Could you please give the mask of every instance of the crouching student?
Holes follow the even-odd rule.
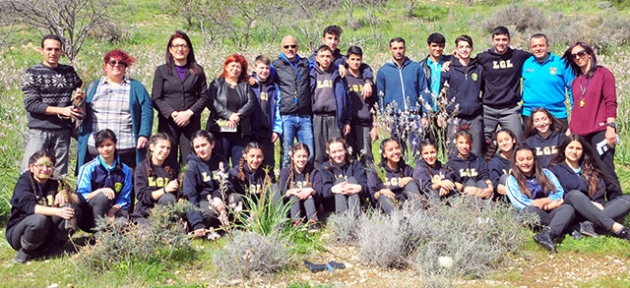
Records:
[[[188,167],[184,175],[183,192],[185,197],[189,202],[201,210],[187,210],[186,213],[189,224],[189,228],[193,230],[195,237],[202,237],[206,236],[206,229],[217,227],[221,224],[227,226],[227,214],[223,196],[227,196],[228,191],[221,192],[220,183],[222,177],[227,178],[228,167],[228,163],[225,157],[214,150],[216,140],[213,134],[205,130],[201,130],[194,133],[192,137],[192,146],[195,154],[188,155],[187,160]]]
[[[596,159],[598,156],[594,153],[590,145],[583,137],[573,133],[560,144],[557,155],[551,160],[550,169],[557,177],[565,192],[564,201],[576,210],[576,222],[580,222],[573,228],[583,235],[597,237],[593,224],[597,227],[610,232],[615,236],[630,241],[630,229],[620,223],[630,212],[630,195],[616,195],[608,192],[607,185],[616,185],[608,181],[604,181],[605,177]]]
[[[242,207],[250,202],[246,200],[243,205],[243,196],[248,197],[255,205],[259,201],[261,197],[266,197],[266,188],[270,188],[272,183],[275,183],[275,178],[272,170],[267,173],[263,169],[272,169],[271,167],[267,168],[262,167],[265,162],[265,157],[262,146],[255,142],[250,142],[244,148],[242,157],[239,162],[239,164],[230,170],[228,178],[228,189],[229,193],[228,202],[229,206],[236,208],[240,210],[244,208],[248,209],[252,207]]]
[[[556,247],[553,240],[564,233],[565,229],[571,224],[575,217],[575,211],[572,206],[565,204],[563,199],[564,191],[554,174],[548,170],[541,167],[532,148],[524,145],[522,145],[516,148],[512,161],[512,174],[507,181],[507,189],[506,194],[515,208],[520,211],[537,215],[540,219],[540,224],[543,225],[541,232],[534,236],[534,240],[550,252],[556,252]]]
[[[557,154],[557,148],[562,142],[566,136],[562,131],[564,128],[562,122],[553,116],[549,111],[544,108],[535,108],[528,119],[527,123],[524,123],[525,129],[524,139],[523,143],[535,149],[538,158],[542,168],[547,168],[551,159]]]
[[[165,133],[161,132],[152,136],[149,140],[149,146],[147,158],[139,163],[134,172],[134,185],[137,196],[137,202],[133,216],[134,220],[140,223],[146,223],[151,209],[156,205],[169,205],[176,202],[178,197],[177,193],[179,188],[179,184],[177,178],[179,168],[176,162],[166,163],[167,159],[177,159],[175,158],[169,158],[172,143],[169,136]]]
[[[510,130],[502,127],[495,135],[495,140],[500,151],[500,153],[496,154],[487,164],[494,191],[494,199],[505,199],[506,191],[506,181],[510,174],[511,164],[511,157],[512,159],[514,149],[518,144],[516,135]]]
[[[413,178],[419,184],[420,190],[424,193],[426,200],[430,203],[439,204],[439,200],[449,197],[458,195],[454,181],[453,171],[441,163],[437,158],[437,143],[431,139],[426,139],[420,142],[421,158],[416,163],[413,173]]]
[[[380,147],[381,155],[382,159],[380,164],[368,174],[368,187],[372,198],[380,209],[386,214],[390,214],[401,206],[403,202],[410,201],[413,209],[419,209],[421,200],[421,195],[418,186],[413,179],[413,168],[405,163],[402,157],[402,152],[401,147],[398,141],[392,138],[389,138],[382,141]]]
[[[348,146],[345,140],[339,137],[334,137],[328,141],[327,148],[330,160],[323,164],[321,169],[323,185],[323,196],[326,198],[334,198],[335,208],[335,213],[339,214],[348,211],[354,215],[359,215],[360,209],[360,200],[368,195],[367,190],[367,177],[365,169],[361,163],[353,159],[348,152]]]
[[[130,207],[131,199],[133,172],[127,165],[121,162],[116,148],[117,138],[114,132],[108,129],[105,129],[98,132],[94,135],[95,144],[99,155],[81,167],[78,176],[77,192],[85,199],[87,205],[83,205],[84,213],[83,221],[80,222],[81,230],[93,232],[96,225],[96,220],[103,217],[114,218],[116,223],[124,226],[130,213],[126,210]]]
[[[472,137],[467,131],[460,131],[455,135],[456,142],[457,154],[454,154],[448,162],[447,166],[454,171],[454,179],[457,190],[478,199],[488,199],[492,197],[493,191],[492,182],[490,181],[488,168],[486,162],[481,158],[471,152]]]
[[[31,156],[28,161],[28,170],[21,175],[16,184],[10,201],[11,211],[6,230],[6,239],[13,249],[19,251],[13,259],[14,263],[24,263],[32,259],[43,256],[48,252],[62,247],[68,239],[69,233],[73,233],[76,227],[69,227],[64,220],[79,219],[81,215],[77,205],[81,200],[79,195],[66,190],[58,191],[58,181],[51,179],[55,163],[54,154],[48,151],[38,151]]]
[[[322,180],[321,175],[308,160],[310,155],[309,147],[305,143],[298,142],[290,149],[290,164],[282,169],[280,173],[279,182],[280,191],[284,196],[285,203],[289,203],[291,206],[290,210],[291,216],[294,226],[300,224],[305,217],[309,223],[308,228],[309,232],[315,232],[319,230],[319,219],[317,213],[317,208],[321,202]]]

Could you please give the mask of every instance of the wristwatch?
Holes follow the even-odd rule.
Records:
[[[609,122],[611,123],[607,123],[607,126],[612,128],[616,130],[617,126],[615,122]]]

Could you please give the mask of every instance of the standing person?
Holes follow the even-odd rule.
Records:
[[[447,163],[447,166],[454,171],[454,180],[457,190],[473,197],[483,199],[488,199],[492,197],[493,193],[493,188],[492,183],[489,177],[489,171],[485,160],[471,152],[472,137],[467,131],[460,131],[455,135],[456,142],[457,154],[453,154]]]
[[[447,141],[449,149],[449,154],[455,153],[455,134],[460,130],[467,130],[472,137],[472,143],[471,152],[476,155],[481,156],[485,141],[484,137],[483,108],[480,96],[483,86],[483,68],[478,62],[476,58],[470,58],[473,50],[473,42],[471,37],[467,35],[460,35],[455,41],[457,54],[458,58],[452,61],[449,71],[442,72],[440,80],[440,87],[444,87],[448,83],[449,88],[446,96],[448,105],[446,110],[449,115],[455,115],[450,120],[447,127]]]
[[[520,117],[520,108],[518,104],[521,100],[520,85],[523,64],[532,54],[522,50],[516,50],[510,47],[510,34],[508,29],[503,26],[498,26],[492,30],[492,43],[494,47],[477,55],[478,62],[483,66],[484,72],[484,87],[482,100],[483,106],[483,115],[485,140],[488,148],[486,155],[488,159],[492,157],[496,151],[496,147],[492,142],[492,135],[496,132],[497,124],[514,132],[520,142],[522,138],[522,125]]]
[[[614,165],[614,159],[615,147],[618,141],[616,120],[617,110],[617,99],[614,75],[606,68],[597,64],[597,59],[593,48],[584,42],[576,42],[564,53],[563,57],[567,62],[576,76],[572,84],[573,104],[568,132],[580,135],[594,148],[600,159],[602,171],[612,183],[608,184],[610,188],[608,192],[609,200],[622,194]]]
[[[126,76],[126,70],[137,60],[122,50],[113,50],[106,53],[103,59],[103,69],[106,75],[88,84],[85,89],[86,97],[86,114],[80,130],[77,142],[78,151],[77,168],[81,166],[98,156],[94,135],[99,131],[110,128],[117,137],[117,152],[121,162],[134,169],[137,163],[145,159],[148,140],[151,134],[153,121],[153,109],[151,99],[148,92],[143,84]]]
[[[398,130],[398,123],[392,124],[392,135],[400,140],[403,145],[409,140],[411,151],[416,151],[417,146],[421,140],[421,131],[428,128],[428,120],[426,112],[427,107],[431,107],[431,101],[427,94],[427,83],[424,72],[420,64],[411,60],[405,56],[406,48],[404,38],[396,37],[390,40],[389,44],[389,48],[392,58],[379,68],[377,75],[377,92],[379,99],[379,106],[383,114],[389,114],[395,116],[395,122],[408,121],[411,127],[409,135],[400,135],[396,130],[407,131],[406,127],[402,127]],[[411,114],[408,119],[401,119],[407,113]]]
[[[206,130],[215,133],[217,140],[217,150],[232,162],[232,166],[236,166],[241,157],[244,146],[251,141],[254,133],[253,126],[258,120],[253,117],[254,111],[257,104],[255,95],[247,81],[247,62],[243,55],[236,54],[232,54],[225,59],[223,67],[223,72],[216,78],[212,81],[208,90],[210,115],[206,125]]]
[[[196,61],[193,46],[187,34],[181,31],[176,31],[170,38],[166,48],[165,59],[166,63],[157,67],[154,75],[151,95],[154,106],[158,113],[158,132],[164,132],[169,136],[172,142],[172,153],[169,153],[168,162],[182,164],[191,150],[191,137],[193,133],[201,129],[201,114],[207,105],[207,87],[206,76],[203,69]],[[178,150],[181,155],[178,157]]]
[[[458,195],[454,179],[454,172],[448,167],[442,164],[438,159],[438,145],[433,139],[424,139],[420,144],[420,151],[421,159],[417,160],[415,168],[413,172],[413,178],[418,183],[422,193],[424,193],[425,197],[429,202],[438,204],[440,199],[442,199]]]
[[[65,220],[74,218],[79,219],[81,214],[77,206],[81,199],[77,194],[64,190],[58,191],[58,181],[51,179],[55,166],[55,158],[52,152],[42,150],[34,153],[29,159],[29,171],[22,173],[16,184],[10,201],[11,207],[11,213],[7,223],[6,232],[6,239],[13,249],[18,251],[12,262],[22,263],[40,256],[47,250],[61,248],[68,239],[68,233],[75,232],[66,230]],[[74,208],[66,203],[74,204]]]
[[[362,164],[354,160],[352,156],[348,153],[348,146],[345,140],[339,137],[335,137],[330,139],[327,144],[327,149],[329,152],[329,161],[324,163],[320,169],[323,181],[323,198],[334,198],[335,213],[339,214],[348,211],[353,215],[358,216],[360,211],[361,198],[368,196],[367,185],[367,176],[366,171]]]
[[[149,140],[149,146],[147,158],[139,163],[134,172],[134,187],[137,194],[137,204],[133,216],[138,223],[147,223],[145,219],[149,217],[150,211],[155,205],[169,205],[176,202],[178,197],[179,184],[177,178],[179,172],[179,168],[177,162],[169,162],[168,157],[171,153],[172,142],[168,134],[161,132],[152,136]],[[175,159],[170,160],[175,161]]]
[[[362,63],[363,53],[361,48],[357,46],[351,46],[348,50],[346,56],[346,60],[348,67],[348,73],[346,77],[352,112],[351,119],[351,127],[350,132],[347,136],[347,142],[353,149],[351,154],[361,161],[365,167],[368,163],[373,163],[374,159],[372,151],[372,143],[378,139],[378,135],[375,120],[375,105],[377,101],[377,97],[370,92],[369,94],[365,93],[365,86],[361,77],[363,67],[369,67],[369,65]]]
[[[183,190],[184,197],[198,209],[189,209],[186,211],[189,227],[196,237],[204,237],[207,233],[207,228],[211,228],[218,227],[220,224],[227,225],[227,211],[223,196],[227,196],[228,191],[221,191],[221,181],[226,181],[227,179],[221,179],[223,174],[227,178],[228,166],[227,161],[224,156],[216,152],[214,149],[216,141],[213,134],[204,130],[201,130],[194,133],[192,139],[192,145],[194,153],[188,154],[187,161],[188,168],[185,173],[184,177]]]
[[[81,230],[93,232],[96,225],[96,221],[100,218],[106,217],[116,219],[116,222],[122,223],[126,222],[129,215],[128,211],[132,207],[133,173],[130,167],[121,162],[117,147],[117,137],[112,130],[105,129],[95,133],[94,138],[96,148],[99,154],[92,160],[81,166],[78,176],[77,191],[84,199],[83,211],[85,211],[84,221],[81,221]]]
[[[606,192],[608,187],[603,179],[607,177],[599,167],[597,157],[590,146],[583,137],[576,134],[571,134],[560,144],[558,153],[552,160],[552,164],[549,168],[557,177],[563,188],[567,193],[564,198],[566,203],[572,206],[578,214],[576,219],[579,223],[577,230],[584,235],[597,237],[598,235],[593,228],[593,224],[607,231],[612,232],[614,236],[630,241],[630,228],[624,226],[620,223],[630,212],[630,195],[621,195],[615,198],[607,198]]]
[[[543,107],[562,123],[564,127],[562,133],[564,133],[568,127],[567,117],[568,117],[565,101],[567,93],[572,105],[573,100],[571,86],[575,76],[567,66],[567,62],[560,57],[555,55],[549,51],[550,46],[546,35],[539,33],[530,36],[530,50],[533,55],[527,59],[523,65],[522,75],[523,79],[522,113],[523,123],[527,123],[530,116],[534,108]]]
[[[327,45],[321,45],[317,51],[317,61],[310,73],[311,81],[311,86],[313,101],[312,105],[313,115],[313,134],[318,136],[314,138],[314,161],[315,167],[320,167],[327,159],[327,142],[330,138],[345,136],[350,133],[351,109],[351,105],[347,91],[347,84],[345,80],[339,76],[339,72],[332,64],[332,51]]]
[[[557,148],[562,142],[566,136],[562,131],[563,124],[548,111],[544,108],[537,108],[532,111],[531,116],[525,124],[525,131],[523,144],[525,144],[534,149],[535,149],[538,160],[542,168],[547,168],[551,159],[557,152]]]
[[[367,185],[372,199],[376,204],[378,209],[389,215],[401,206],[403,202],[410,201],[412,209],[419,209],[421,200],[420,190],[413,177],[413,168],[407,164],[402,158],[402,149],[397,139],[389,138],[382,141],[380,145],[381,157],[381,163],[369,172]]]
[[[279,188],[285,200],[284,202],[291,205],[290,211],[292,220],[294,226],[300,224],[305,217],[308,221],[308,232],[317,232],[319,229],[319,218],[317,214],[317,208],[320,203],[322,192],[322,178],[319,170],[314,168],[308,160],[310,152],[308,146],[303,143],[298,142],[289,149],[291,155],[290,164],[281,170],[279,180]]]
[[[282,133],[282,120],[279,111],[278,103],[280,98],[278,85],[274,83],[273,78],[270,74],[270,59],[265,55],[260,55],[255,58],[254,69],[252,75],[256,82],[252,85],[252,89],[258,100],[258,105],[255,111],[257,119],[259,119],[258,124],[257,142],[260,144],[263,151],[264,157],[263,167],[269,167],[273,175],[275,166],[275,149],[274,145]]]
[[[575,218],[575,211],[572,206],[565,203],[563,199],[564,194],[564,190],[553,173],[539,165],[533,149],[525,145],[521,145],[516,148],[512,161],[512,172],[507,181],[507,188],[506,193],[512,204],[517,210],[537,215],[540,219],[540,223],[543,227],[541,232],[534,236],[534,240],[550,252],[556,252],[556,247],[553,241],[556,237],[561,236]]]
[[[294,138],[308,146],[309,151],[314,151],[313,129],[312,122],[312,98],[310,84],[310,73],[313,63],[297,54],[299,48],[297,39],[293,36],[285,36],[282,40],[281,45],[282,53],[271,63],[276,72],[275,79],[274,79],[280,90],[279,111],[282,119],[283,145],[285,149],[282,159],[282,167],[286,167],[289,163],[289,153],[290,149],[293,145]],[[313,155],[310,155],[309,161],[313,159]]]
[[[348,75],[346,66],[347,62],[347,55],[343,55],[338,47],[340,43],[340,37],[343,32],[342,28],[337,25],[331,25],[324,28],[322,39],[322,44],[328,46],[332,51],[332,63],[339,71],[340,78],[344,78]],[[361,66],[361,78],[363,81],[362,96],[369,97],[372,95],[373,77],[373,70],[368,66]],[[309,59],[312,63],[316,63],[317,51],[313,51],[313,52]]]
[[[419,62],[423,69],[427,82],[427,86],[431,94],[432,108],[434,112],[437,111],[437,97],[441,91],[441,87],[440,83],[441,79],[442,68],[445,63],[451,61],[450,57],[443,54],[444,52],[446,41],[445,37],[439,33],[431,33],[427,39],[427,47],[429,50],[429,55],[424,59]],[[472,44],[470,44],[470,45],[472,49]]]
[[[25,150],[21,168],[22,172],[28,171],[29,161],[32,154],[42,149],[56,152],[55,158],[59,161],[57,167],[62,175],[67,175],[68,155],[73,120],[82,119],[84,111],[73,105],[72,93],[76,90],[75,99],[80,103],[83,99],[85,94],[81,91],[82,81],[72,66],[59,64],[59,60],[62,54],[62,43],[59,37],[54,35],[47,35],[42,38],[40,52],[43,57],[43,62],[28,68],[23,76],[22,89],[24,93],[24,106],[27,112],[28,128],[25,144]]]
[[[499,151],[487,164],[489,171],[490,178],[492,182],[495,193],[495,199],[498,198],[505,199],[506,191],[506,182],[510,174],[511,164],[511,159],[513,156],[514,148],[520,144],[517,141],[516,135],[509,129],[502,128],[496,133],[495,138]]]

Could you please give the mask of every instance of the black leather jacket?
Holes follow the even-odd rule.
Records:
[[[231,111],[227,109],[228,84],[225,80],[225,78],[220,77],[214,79],[211,83],[208,89],[208,95],[209,99],[208,106],[211,112],[206,125],[206,130],[213,132],[219,132],[220,129],[216,122],[218,120],[228,120],[232,113],[237,113],[241,118],[239,123],[240,131],[242,136],[248,136],[253,135],[252,126],[254,119],[252,119],[256,101],[256,97],[247,81],[239,82],[236,87],[240,100],[239,111]]]

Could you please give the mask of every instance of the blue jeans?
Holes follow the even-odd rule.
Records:
[[[289,153],[293,145],[294,138],[297,137],[298,141],[306,144],[309,148],[309,161],[312,161],[314,154],[314,143],[312,119],[310,115],[282,115],[283,135],[284,148],[284,153],[282,161],[282,167],[289,165]]]

